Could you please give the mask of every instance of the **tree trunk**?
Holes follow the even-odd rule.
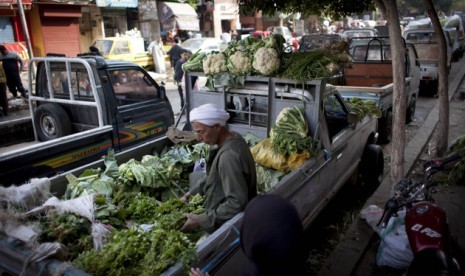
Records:
[[[391,158],[391,164],[390,179],[392,184],[391,189],[391,195],[393,192],[393,188],[396,183],[404,177],[404,160],[405,138],[406,106],[407,106],[405,77],[406,73],[404,63],[405,65],[405,59],[406,49],[402,37],[396,1],[386,0],[375,0],[375,2],[384,14],[387,21],[391,47],[393,70],[393,81],[394,85],[393,98],[393,118],[392,135],[394,139],[392,139]]]
[[[443,31],[437,14],[431,0],[423,0],[427,12],[431,20],[432,25],[440,46],[439,51],[440,58],[439,59],[438,96],[439,94],[439,120],[437,128],[438,132],[436,144],[436,157],[443,157],[447,150],[448,144],[449,109],[448,88],[448,79],[447,56],[447,46]]]

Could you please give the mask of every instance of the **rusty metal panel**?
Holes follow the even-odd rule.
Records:
[[[42,17],[42,30],[44,39],[45,53],[56,53],[65,54],[66,56],[73,57],[82,51],[80,50],[79,35],[79,22],[77,17]]]

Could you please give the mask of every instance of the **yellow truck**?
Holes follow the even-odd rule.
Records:
[[[151,70],[154,68],[154,64],[153,57],[145,50],[143,38],[129,37],[107,37],[96,40],[94,44],[97,47],[104,58],[112,60],[120,60],[132,62],[137,64],[146,69]]]

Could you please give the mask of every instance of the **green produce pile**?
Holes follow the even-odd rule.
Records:
[[[299,167],[312,156],[316,155],[318,150],[318,143],[312,139],[310,135],[307,121],[305,117],[304,112],[299,106],[294,106],[283,109],[278,115],[275,125],[271,128],[270,137],[259,142],[251,148],[252,155],[257,163],[264,167],[273,169],[285,174]],[[267,179],[271,176],[281,177],[275,174],[266,174],[261,171]]]
[[[284,108],[278,115],[275,125],[271,128],[270,135],[271,144],[275,152],[288,156],[298,153],[308,152],[312,155],[314,155],[316,151],[316,147],[311,136],[310,137],[308,125],[302,109],[294,105],[292,108]]]
[[[195,244],[202,233],[184,233],[179,230],[185,220],[185,213],[200,213],[204,212],[202,195],[194,195],[187,204],[179,200],[188,187],[188,175],[197,159],[207,157],[209,145],[201,144],[174,146],[165,150],[159,155],[146,155],[139,161],[132,159],[125,163],[118,165],[113,151],[109,151],[108,155],[104,157],[105,169],[90,169],[83,172],[80,176],[68,175],[69,184],[62,200],[56,199],[63,207],[93,212],[92,218],[76,215],[80,212],[66,212],[57,207],[40,209],[27,217],[28,224],[34,223],[40,230],[36,243],[58,242],[66,246],[69,252],[68,261],[72,261],[73,265],[92,275],[158,275],[175,263],[181,263],[186,269],[195,257]],[[104,241],[101,246],[96,246],[96,235]],[[78,201],[85,198],[93,199],[88,207],[86,200]],[[83,202],[82,205],[76,206],[76,202]]]
[[[461,185],[465,185],[465,136],[463,136],[454,141],[449,150],[452,153],[459,154],[462,158],[456,163],[454,165],[449,174],[447,179],[448,183],[453,183]]]
[[[346,101],[346,102],[350,108],[350,111],[354,112],[358,115],[359,121],[361,121],[367,116],[371,116],[369,117],[375,116],[379,118],[381,115],[381,113],[375,102],[371,100],[365,100],[358,98],[353,98]]]
[[[316,51],[308,52],[289,53],[285,51],[284,46],[285,40],[282,35],[276,34],[261,39],[258,39],[251,36],[237,42],[235,41],[229,43],[227,49],[221,52],[214,52],[206,54],[197,52],[189,58],[183,65],[184,72],[203,72],[207,77],[207,81],[206,86],[213,91],[215,86],[220,85],[227,87],[239,87],[244,85],[246,76],[256,75],[261,76],[272,76],[288,78],[300,83],[308,80],[328,78],[340,71],[340,68],[348,66],[350,61],[350,57],[347,53],[347,44],[342,42],[331,45]]]
[[[299,83],[315,79],[327,79],[342,71],[342,68],[350,66],[351,59],[347,52],[347,44],[344,40],[315,50],[306,52],[299,52],[285,56],[284,61],[283,70],[281,77],[287,78]]]

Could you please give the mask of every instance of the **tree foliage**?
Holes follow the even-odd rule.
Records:
[[[423,0],[397,0],[398,8],[399,12],[401,16],[406,16],[414,14],[421,15],[426,13],[426,9]],[[432,3],[436,11],[440,11],[448,13],[452,8],[452,7],[457,0],[433,0]]]
[[[320,15],[321,14],[327,15],[333,17],[334,19],[355,13],[360,13],[369,10],[374,10],[373,1],[369,0],[350,1],[342,0],[264,0],[260,1],[254,0],[237,0],[240,8],[240,12],[248,13],[260,10],[265,14],[269,15],[273,15],[277,12],[288,13],[300,13],[304,15],[316,14]]]

